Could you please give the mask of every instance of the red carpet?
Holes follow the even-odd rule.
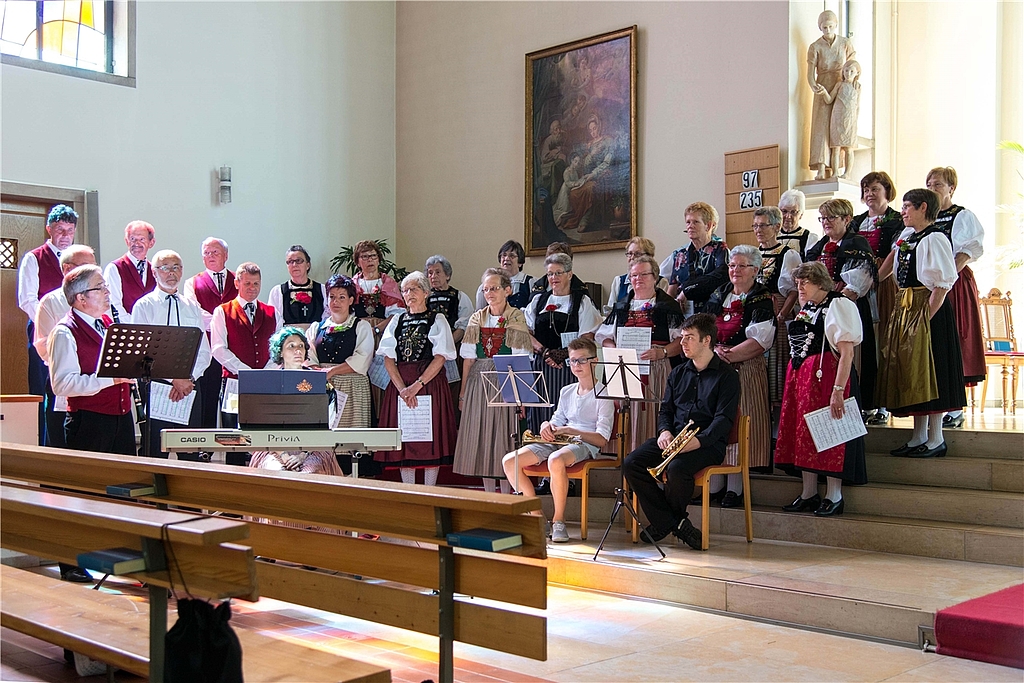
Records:
[[[1024,583],[941,610],[935,616],[935,635],[937,642],[937,652],[941,654],[1024,669]]]

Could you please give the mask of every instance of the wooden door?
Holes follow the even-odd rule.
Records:
[[[28,358],[26,328],[28,317],[17,305],[18,266],[25,253],[39,246],[46,240],[45,221],[51,207],[59,203],[67,204],[76,210],[80,217],[75,241],[87,243],[88,233],[86,222],[86,195],[85,191],[3,182],[0,200],[0,394],[24,394],[28,392],[28,380],[27,376]]]

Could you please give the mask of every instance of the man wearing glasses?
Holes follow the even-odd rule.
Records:
[[[136,220],[129,223],[125,229],[125,242],[128,247],[128,252],[118,259],[108,264],[104,270],[104,277],[109,287],[111,303],[117,314],[117,320],[128,321],[135,304],[142,297],[155,289],[156,283],[152,268],[147,259],[148,252],[155,244],[155,229],[150,223]]]
[[[198,304],[180,295],[178,289],[183,273],[181,258],[175,251],[164,250],[156,253],[153,259],[153,267],[157,288],[137,301],[134,307],[131,320],[134,323],[196,328],[204,332],[203,311]],[[151,418],[148,456],[166,458],[169,454],[160,450],[160,433],[162,429],[176,429],[201,426],[202,404],[202,393],[199,389],[203,374],[211,362],[211,347],[206,334],[202,334],[199,349],[192,370],[190,379],[156,380],[161,383],[170,385],[169,400],[175,403],[183,400],[196,391],[187,425],[169,422]],[[178,459],[195,461],[199,459],[198,453],[178,453]]]
[[[550,476],[550,487],[554,504],[554,512],[551,524],[551,537],[553,542],[561,543],[569,541],[565,523],[565,511],[568,488],[567,468],[580,461],[595,457],[610,438],[614,420],[614,401],[597,399],[592,365],[597,355],[596,343],[589,338],[579,337],[568,343],[568,364],[578,381],[564,386],[560,393],[556,410],[550,420],[542,423],[539,435],[546,443],[529,444],[503,457],[502,465],[508,479],[519,492],[529,496],[536,496],[531,480],[522,472],[523,468],[546,460]],[[563,439],[567,437],[579,437],[580,443],[555,443],[555,439]]]

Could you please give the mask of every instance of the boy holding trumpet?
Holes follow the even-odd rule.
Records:
[[[547,461],[554,512],[551,525],[552,542],[563,543],[569,540],[565,524],[565,512],[568,484],[566,469],[577,462],[594,457],[610,438],[615,414],[614,401],[598,399],[595,395],[595,386],[592,365],[597,355],[597,348],[593,340],[581,337],[569,342],[567,363],[579,382],[566,385],[560,392],[556,410],[551,419],[542,423],[539,436],[542,441],[526,444],[517,451],[506,454],[502,460],[504,472],[515,489],[527,496],[536,496],[531,480],[521,471],[526,467]]]

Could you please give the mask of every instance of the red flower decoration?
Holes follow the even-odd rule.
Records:
[[[545,311],[550,312],[552,312],[558,310],[558,305],[554,304],[549,304],[545,307]]]
[[[507,322],[506,318],[502,316],[498,318],[497,323],[498,328],[503,328],[505,327]]]
[[[296,302],[303,304],[311,304],[312,300],[312,295],[308,292],[301,291],[293,293],[293,297]]]
[[[830,241],[825,245],[824,250],[825,252],[830,254],[835,252],[838,248],[838,243]]]

